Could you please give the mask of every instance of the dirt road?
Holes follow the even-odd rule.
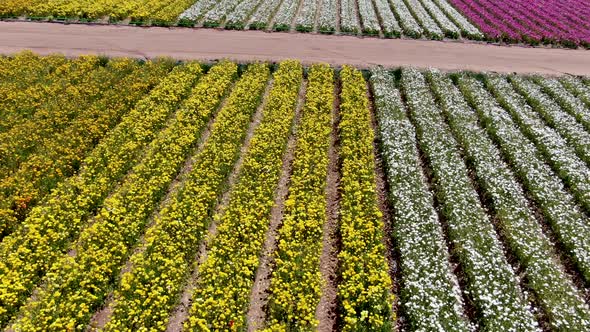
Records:
[[[43,54],[58,52],[71,56],[92,53],[97,53],[113,56],[152,57],[165,55],[180,59],[214,60],[224,58],[240,61],[298,59],[305,63],[326,62],[336,65],[347,64],[363,67],[378,65],[389,67],[405,66],[434,67],[446,70],[464,70],[554,74],[565,73],[590,76],[590,50],[582,50],[510,47],[472,43],[398,39],[394,40],[292,33],[269,33],[258,31],[226,31],[211,29],[165,28],[142,28],[127,26],[97,25],[15,22],[0,22],[0,53],[11,53],[27,49]]]

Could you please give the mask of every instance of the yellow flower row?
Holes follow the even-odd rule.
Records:
[[[164,208],[156,219],[154,225],[146,232],[144,249],[131,257],[132,269],[123,275],[121,284],[116,291],[112,316],[104,329],[113,331],[124,330],[154,329],[161,330],[165,329],[167,318],[182,288],[183,281],[187,274],[193,254],[203,232],[202,225],[199,218],[207,215],[207,211],[200,210],[191,202],[196,196],[183,194],[192,183],[188,182],[178,195],[173,197],[170,203]],[[228,91],[237,73],[237,65],[230,62],[224,62],[212,68],[206,77],[201,80],[193,91],[192,96],[184,106],[195,114],[200,115],[202,119],[186,118],[203,127],[204,115],[212,114],[222,98]],[[240,99],[245,97],[244,93],[257,93],[249,89],[239,91],[243,94],[229,96],[230,103],[237,103]],[[253,75],[247,75],[237,85],[252,84]],[[238,107],[224,109],[219,116],[229,112],[235,112]],[[197,162],[192,170],[201,171],[201,167]],[[214,130],[211,137],[220,136]],[[214,143],[207,143],[208,147]],[[203,194],[207,192],[196,191]]]
[[[334,72],[327,64],[313,65],[309,72],[305,103],[302,111],[301,122],[297,130],[297,137],[289,195],[286,201],[283,224],[278,233],[278,247],[275,254],[276,266],[272,274],[269,302],[269,322],[271,330],[311,330],[318,324],[314,314],[320,299],[321,279],[319,264],[322,242],[323,226],[326,220],[326,200],[325,191],[328,167],[328,151],[330,142],[331,124],[334,95]]]
[[[148,1],[138,0],[115,1],[109,0],[99,0],[95,1],[85,0],[49,0],[45,1],[35,0],[7,0],[0,3],[0,16],[18,16],[25,15],[32,17],[73,18],[87,20],[95,20],[108,17],[112,20],[122,20],[130,18],[134,21],[142,21],[151,20],[154,22],[162,22],[173,23],[183,11],[195,2],[192,0],[175,0],[171,1],[161,0],[152,0]]]
[[[218,224],[217,233],[210,246],[206,260],[199,268],[199,278],[194,292],[189,327],[195,330],[211,330],[224,329],[241,330],[245,328],[245,315],[248,305],[250,292],[259,262],[259,256],[269,223],[270,212],[274,202],[274,194],[279,181],[283,156],[292,124],[303,72],[298,61],[284,61],[274,75],[274,82],[263,111],[263,119],[255,131],[243,161],[243,165],[238,176],[237,184],[230,194],[230,202],[223,215],[217,216]]]
[[[115,74],[113,78],[103,83],[94,81],[98,87],[106,90],[95,101],[87,103],[87,108],[82,104],[78,105],[80,109],[69,124],[65,124],[64,130],[52,133],[53,130],[46,130],[42,138],[43,145],[33,149],[27,158],[26,154],[13,173],[0,181],[0,230],[3,235],[9,234],[35,203],[62,179],[73,174],[84,156],[102,137],[110,128],[117,124],[120,119],[146,91],[150,87],[154,85],[166,71],[157,69],[164,67],[148,65],[142,68],[137,61],[130,59],[117,59],[110,62],[107,67]],[[39,128],[39,121],[35,117],[30,121],[26,123],[27,127]],[[76,106],[66,102],[60,102],[60,112],[68,106],[75,110]],[[50,128],[55,125],[55,120],[51,119],[49,124]],[[56,84],[64,84],[59,80]],[[136,82],[142,80],[140,84]]]
[[[31,331],[45,331],[52,328],[65,328],[85,326],[89,321],[93,312],[102,304],[112,286],[114,280],[129,254],[138,241],[146,226],[149,217],[199,138],[213,110],[195,108],[190,97],[176,113],[168,126],[164,128],[150,144],[139,162],[116,190],[107,198],[95,217],[91,226],[83,231],[73,247],[77,254],[73,257],[65,254],[56,262],[48,273],[34,300],[30,301],[21,313],[14,326],[16,330]]]
[[[0,326],[4,326],[26,299],[41,277],[64,252],[72,239],[76,239],[81,229],[87,222],[88,214],[100,204],[121,178],[136,162],[143,148],[155,137],[179,103],[188,93],[203,71],[198,64],[191,63],[184,66],[178,66],[153,90],[128,113],[117,127],[109,133],[85,160],[78,176],[70,178],[55,189],[41,204],[34,208],[19,229],[0,243]]]
[[[342,172],[340,187],[341,192],[340,229],[342,240],[342,248],[338,257],[341,268],[342,281],[337,291],[343,308],[343,331],[392,331],[392,309],[393,297],[390,292],[392,284],[388,274],[388,265],[386,261],[382,217],[377,205],[373,143],[374,135],[372,128],[366,84],[360,71],[345,65],[340,73],[342,86],[340,110],[342,119],[339,124],[341,148]]]

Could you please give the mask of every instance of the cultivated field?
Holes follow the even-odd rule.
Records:
[[[589,331],[590,323],[590,78],[570,76],[549,77],[373,68],[368,71],[317,64],[308,67],[296,62],[236,64],[227,60],[208,64],[160,59],[142,62],[124,58],[38,56],[27,52],[0,59],[0,326],[10,331],[206,331],[210,330],[251,331],[426,331]]]
[[[567,47],[590,47],[590,4],[583,0],[535,0],[501,1],[479,0],[220,0],[128,0],[116,2],[109,0],[88,1],[84,0],[2,0],[0,4],[0,17],[11,20],[45,20],[62,22],[131,24],[136,25],[219,27],[229,29],[251,29],[273,31],[294,31],[336,34],[368,35],[389,38],[464,39],[506,43],[542,44]]]

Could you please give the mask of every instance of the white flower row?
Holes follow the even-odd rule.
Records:
[[[394,10],[399,18],[399,22],[405,33],[410,36],[415,38],[419,38],[424,32],[424,31],[418,22],[414,18],[406,5],[403,0],[390,0]]]
[[[482,83],[472,78],[461,77],[459,81],[460,89],[477,111],[479,116],[486,124],[488,132],[492,135],[520,179],[541,211],[555,233],[559,241],[574,261],[586,281],[590,280],[590,222],[577,206],[572,196],[566,191],[562,182],[543,160],[539,159],[539,154],[536,148],[520,131],[507,112],[500,107],[491,94],[484,87]]]
[[[251,15],[253,10],[261,0],[242,0],[235,8],[227,17],[225,27],[231,27],[240,29],[244,28],[250,15]]]
[[[296,29],[302,31],[312,31],[314,27],[317,8],[317,0],[303,0],[302,6],[300,10],[299,14],[296,20]]]
[[[460,30],[441,10],[432,0],[419,0],[425,9],[439,26],[446,36],[449,36],[454,38],[458,38],[460,34]]]
[[[357,0],[359,8],[359,14],[361,17],[363,25],[363,32],[367,34],[378,34],[381,29],[380,26],[379,21],[377,17],[374,9],[371,0]]]
[[[484,37],[483,33],[479,29],[469,22],[469,20],[455,9],[452,5],[449,4],[447,0],[431,0],[436,3],[443,12],[460,28],[463,35],[469,37],[477,39],[483,39]]]
[[[399,37],[401,34],[401,29],[399,25],[397,20],[392,12],[389,4],[387,0],[375,0],[376,10],[379,14],[382,20],[382,27],[383,32],[386,37]]]
[[[359,23],[356,11],[355,4],[355,0],[341,0],[341,28],[340,26],[342,32],[355,33],[359,32]]]
[[[490,220],[480,202],[478,195],[470,181],[467,168],[457,148],[457,144],[437,107],[421,73],[414,69],[402,69],[402,85],[414,122],[417,126],[420,147],[424,152],[432,169],[436,185],[437,196],[441,199],[442,211],[448,224],[449,237],[453,243],[467,279],[468,292],[481,316],[481,323],[486,331],[538,331],[539,327],[531,311],[529,304],[525,301],[514,272],[508,263]]]
[[[564,87],[578,98],[583,102],[584,102],[587,107],[590,108],[590,86],[586,86],[583,82],[571,76],[561,76],[560,81]]]
[[[441,39],[444,37],[444,33],[438,25],[432,18],[420,3],[418,0],[405,0],[409,10],[413,13],[417,20],[419,22],[430,38],[437,39]]]
[[[577,98],[567,90],[564,87],[557,79],[553,78],[534,77],[534,81],[540,86],[542,87],[543,91],[552,97],[561,107],[564,110],[574,117],[584,126],[587,131],[590,131],[590,106],[587,107],[582,100]]]
[[[371,80],[375,97],[376,113],[379,125],[384,161],[390,187],[390,196],[394,212],[393,233],[400,252],[401,275],[403,285],[400,296],[411,327],[415,330],[468,331],[468,325],[463,316],[461,292],[450,267],[448,250],[437,214],[433,206],[433,198],[425,179],[418,153],[414,127],[407,118],[406,110],[398,90],[394,85],[392,76],[382,69],[377,69],[372,72]]]
[[[521,129],[545,156],[547,162],[552,165],[556,172],[570,188],[575,196],[582,204],[586,208],[590,211],[590,171],[584,162],[577,156],[575,152],[559,134],[545,124],[538,113],[534,112],[521,95],[516,92],[505,78],[498,76],[488,76],[486,81],[488,88],[496,97],[500,103],[511,115],[515,122],[519,125]]]
[[[221,0],[217,5],[207,12],[204,17],[205,21],[205,24],[217,25],[221,24],[227,14],[231,12],[238,4],[240,0]]]
[[[544,234],[541,226],[537,221],[532,210],[528,207],[528,203],[521,186],[507,165],[502,159],[500,152],[486,133],[479,125],[477,116],[466,103],[462,95],[449,79],[436,71],[429,71],[428,76],[433,90],[447,118],[453,132],[465,150],[467,157],[472,161],[479,181],[483,189],[491,199],[498,222],[499,231],[505,236],[508,246],[524,268],[529,286],[546,312],[550,323],[556,330],[569,331],[583,331],[590,323],[590,309],[570,278],[564,272],[563,266],[554,261],[555,253],[550,242]]]
[[[337,5],[336,0],[322,0],[320,11],[318,30],[321,32],[331,32],[335,31],[337,18]]]
[[[264,0],[253,15],[250,21],[249,26],[258,29],[263,29],[267,27],[270,21],[273,14],[282,1],[280,0]]]
[[[538,113],[540,113],[548,124],[557,130],[576,151],[580,158],[590,165],[590,133],[586,132],[583,126],[579,123],[570,115],[562,110],[550,97],[543,93],[539,87],[530,81],[517,76],[510,76],[510,80],[518,91],[522,94]]]
[[[283,0],[283,1],[275,16],[274,29],[277,30],[289,30],[291,26],[292,22],[298,6],[299,0]]]
[[[179,17],[179,19],[187,19],[196,21],[205,15],[218,1],[216,0],[199,0],[190,7],[183,12]]]

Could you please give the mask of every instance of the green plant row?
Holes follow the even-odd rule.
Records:
[[[536,145],[538,150],[544,154],[544,158],[547,163],[552,166],[556,173],[567,185],[573,194],[578,200],[584,208],[590,211],[590,171],[585,163],[576,154],[575,150],[567,144],[566,140],[561,137],[556,131],[546,125],[542,118],[526,103],[526,100],[515,91],[507,80],[500,76],[491,75],[486,77],[486,86],[495,96],[501,105],[506,109],[528,138]]]
[[[576,152],[580,158],[590,166],[590,133],[584,130],[583,126],[577,122],[575,118],[559,107],[559,105],[543,92],[540,87],[522,77],[511,75],[509,80],[520,94],[524,96],[528,103],[542,116],[544,120],[562,136]]]
[[[482,206],[477,193],[470,180],[467,168],[460,154],[450,129],[440,118],[440,112],[421,73],[414,69],[402,69],[401,83],[413,121],[416,126],[420,149],[423,151],[433,174],[436,194],[441,206],[441,210],[448,228],[448,235],[464,272],[466,281],[466,289],[476,308],[482,329],[489,331],[525,330],[530,331],[538,330],[538,324],[533,316],[517,282],[516,276],[505,256],[489,217]]]
[[[202,152],[197,155],[191,172],[187,175],[183,186],[163,209],[145,235],[145,246],[130,258],[133,267],[121,277],[121,283],[115,291],[112,315],[104,329],[109,331],[128,330],[165,330],[169,315],[177,301],[194,259],[194,252],[206,229],[201,219],[208,217],[208,210],[201,210],[196,203],[199,195],[213,202],[218,196],[216,192],[212,194],[211,189],[191,191],[194,173],[204,174],[208,171],[216,175],[212,168],[218,164],[213,164],[204,169],[205,163],[216,161],[209,159],[203,159],[216,144],[215,138],[220,136],[220,132],[228,128],[219,124],[222,120],[235,115],[238,100],[246,93],[258,93],[251,87],[254,75],[246,75],[237,84],[239,92],[229,95],[228,103],[235,106],[222,109],[217,116],[214,126],[219,129],[213,131]],[[213,113],[220,103],[223,96],[227,94],[237,74],[237,66],[230,62],[224,62],[211,68],[208,74],[197,85],[191,98],[185,105],[196,114],[204,115]],[[197,120],[202,127],[204,117]],[[208,208],[215,203],[207,203]]]
[[[328,64],[317,64],[312,66],[309,72],[305,100],[297,130],[289,192],[285,203],[282,224],[278,231],[277,240],[277,248],[274,253],[275,265],[271,278],[268,311],[269,330],[278,331],[312,330],[318,323],[314,315],[321,296],[321,277],[319,267],[319,260],[321,252],[323,227],[326,220],[326,196],[325,192],[328,168],[328,152],[330,141],[331,123],[334,94],[334,76],[333,71]]]
[[[294,116],[303,73],[301,65],[298,61],[287,61],[281,63],[274,75],[273,85],[263,110],[263,117],[260,124],[255,130],[243,160],[243,164],[239,173],[235,187],[231,190],[229,205],[221,215],[217,216],[217,233],[210,243],[206,259],[199,268],[198,280],[193,295],[193,303],[191,311],[190,327],[199,331],[229,328],[231,322],[233,329],[241,330],[246,328],[246,313],[262,246],[270,223],[270,213],[274,203],[274,195],[280,179],[282,162]]]
[[[406,109],[392,76],[382,69],[374,69],[371,74],[371,81],[375,97],[376,115],[378,120],[382,152],[389,185],[389,195],[393,210],[392,225],[393,237],[399,249],[401,276],[400,301],[411,330],[424,330],[469,331],[469,326],[464,315],[460,291],[452,273],[447,246],[437,213],[434,207],[434,201],[421,166],[414,127],[408,119]]]
[[[392,283],[388,273],[389,269],[385,256],[383,216],[377,205],[375,162],[373,146],[374,134],[371,124],[371,118],[366,84],[361,72],[345,65],[340,73],[342,87],[341,94],[339,132],[340,141],[341,177],[339,188],[341,193],[340,212],[340,230],[342,241],[341,251],[338,255],[341,279],[338,289],[338,296],[342,306],[343,331],[391,331],[396,316],[392,313],[393,296],[391,293]]]
[[[519,130],[508,113],[503,111],[490,92],[486,91],[482,83],[468,77],[460,77],[458,84],[465,97],[477,112],[487,131],[497,144],[514,170],[516,174],[533,199],[560,242],[576,264],[586,281],[590,281],[590,221],[577,206],[573,198],[564,187],[563,183],[543,160],[535,147]]]
[[[587,131],[590,131],[590,105],[584,105],[584,93],[587,89],[582,90],[576,89],[577,85],[570,84],[576,94],[583,98],[577,99],[575,95],[571,93],[561,84],[557,78],[546,78],[539,76],[535,76],[531,78],[535,83],[541,87],[542,91],[553,98],[561,108],[575,118],[578,122],[582,124]],[[564,77],[564,81],[568,82],[567,79],[572,77]]]
[[[70,178],[61,184],[40,204],[34,208],[17,231],[5,238],[0,245],[0,326],[4,326],[24,302],[40,279],[60,256],[64,253],[69,243],[77,238],[80,231],[87,223],[87,217],[95,210],[123,176],[136,162],[141,152],[156,135],[201,74],[202,70],[199,64],[190,63],[176,68],[147,96],[140,101],[85,159],[78,175]]]
[[[101,140],[104,135],[120,121],[121,117],[129,111],[135,104],[142,97],[159,82],[162,77],[171,69],[171,63],[167,61],[150,62],[143,66],[133,59],[125,59],[112,64],[116,67],[122,67],[133,66],[131,73],[108,88],[100,99],[93,103],[71,122],[65,130],[44,141],[34,154],[24,161],[16,171],[8,177],[0,181],[0,227],[3,227],[3,234],[8,234],[26,215],[31,208],[60,182],[76,172],[85,155]]]
[[[479,126],[477,114],[472,111],[459,91],[448,78],[438,72],[428,71],[427,77],[455,136],[465,150],[467,162],[473,165],[480,186],[490,199],[499,233],[503,235],[508,248],[523,266],[526,276],[525,282],[534,293],[541,306],[546,313],[550,324],[557,331],[585,331],[590,323],[590,310],[570,278],[564,271],[564,267],[555,261],[556,255],[548,238],[544,235],[542,227],[537,221],[532,210],[528,207],[528,203],[522,188],[507,164],[502,161],[501,153],[488,136],[485,130]],[[444,121],[441,116],[438,121]]]
[[[564,76],[559,79],[559,81],[565,89],[578,98],[583,102],[588,109],[590,109],[590,87],[584,85],[582,81],[575,77],[569,76]],[[588,115],[584,115],[585,118]]]

